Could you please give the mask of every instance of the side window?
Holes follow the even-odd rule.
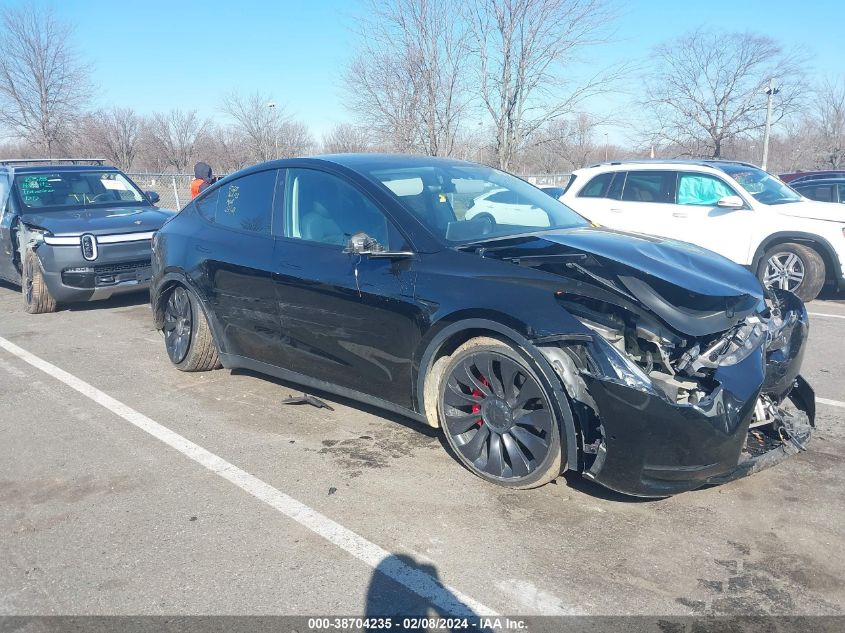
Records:
[[[624,184],[627,176],[627,172],[616,172],[605,197],[617,200],[621,199]]]
[[[8,178],[5,174],[0,174],[0,219],[4,216],[7,210],[7,205],[11,189]]]
[[[216,210],[219,197],[219,189],[215,189],[215,190],[205,195],[198,197],[194,203],[199,213],[203,218],[212,223],[216,221]]]
[[[832,202],[836,201],[834,194],[833,186],[829,185],[815,185],[813,186],[804,186],[798,190],[801,194],[813,200],[827,202]]]
[[[838,201],[841,203],[845,203],[845,184],[839,184],[838,187]]]
[[[600,198],[605,197],[614,175],[613,173],[605,173],[596,176],[586,184],[584,188],[578,193],[578,197]]]
[[[271,234],[273,203],[277,170],[268,170],[241,177],[222,186],[218,191],[215,220],[218,225],[268,236]]]
[[[407,248],[401,235],[383,213],[365,194],[343,179],[322,171],[307,169],[288,169],[287,174],[285,228],[286,237],[345,247],[352,235],[362,232],[374,239],[386,250],[403,250]]]
[[[709,206],[716,206],[719,199],[728,196],[734,196],[738,194],[722,180],[706,174],[692,173],[681,173],[678,180],[677,193],[677,204],[682,205]]]
[[[668,171],[630,171],[627,176],[622,194],[622,200],[631,201],[659,203],[670,203],[674,201],[674,187],[676,173]]]

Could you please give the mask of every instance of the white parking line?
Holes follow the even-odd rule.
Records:
[[[822,404],[836,407],[845,408],[845,402],[838,401],[824,398],[816,397],[816,402]]]
[[[822,317],[835,318],[845,319],[845,315],[839,315],[826,313],[822,313],[808,312],[809,315],[814,316]]]
[[[498,616],[494,610],[423,572],[398,560],[386,550],[223,459],[69,373],[0,337],[0,346],[27,363],[63,383],[214,473],[227,480],[371,567],[380,571],[409,590],[434,604],[444,613],[463,616],[480,615]]]

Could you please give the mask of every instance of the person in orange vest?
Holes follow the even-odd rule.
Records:
[[[195,179],[191,183],[191,199],[195,198],[199,193],[212,184],[215,180],[212,173],[212,169],[207,163],[201,162],[197,162],[194,168]]]

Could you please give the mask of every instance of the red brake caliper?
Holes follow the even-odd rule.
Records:
[[[471,406],[471,411],[473,414],[480,413],[481,409],[481,405],[477,403],[473,403]],[[479,397],[483,399],[485,397],[481,391],[477,389],[472,391],[472,396],[477,398]],[[490,386],[486,379],[482,376],[479,380],[486,386]],[[477,421],[476,426],[481,427],[484,423],[482,417]]]

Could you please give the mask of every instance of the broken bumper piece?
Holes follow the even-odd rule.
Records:
[[[582,471],[585,477],[616,491],[635,496],[660,497],[736,479],[763,469],[804,449],[814,427],[815,403],[813,390],[799,374],[808,331],[808,318],[803,304],[791,295],[782,298],[783,321],[737,363],[716,366],[708,380],[712,390],[700,400],[679,402],[643,372],[621,366],[629,361],[609,350],[606,341],[588,351],[587,356],[611,358],[611,367],[574,370],[560,350],[542,349],[568,389],[584,438]]]

